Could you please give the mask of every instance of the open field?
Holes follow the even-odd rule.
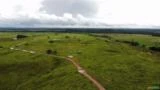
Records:
[[[129,34],[107,34],[110,36],[114,38],[114,39],[121,40],[131,41],[132,40],[137,41],[141,44],[143,44],[147,46],[147,47],[152,46],[160,46],[160,37],[153,36],[149,35],[143,35]]]
[[[101,37],[102,34],[97,35],[85,34],[61,33],[34,33],[36,32],[29,33],[25,33],[17,32],[9,33],[0,33],[0,90],[96,90],[96,87],[89,81],[84,77],[78,73],[76,69],[71,63],[64,59],[47,55],[45,55],[49,49],[54,52],[50,54],[66,57],[69,56],[74,56],[76,62],[86,69],[88,73],[98,80],[107,90],[145,90],[149,87],[156,84],[160,84],[160,52],[152,51],[148,49],[151,46],[160,46],[160,37],[153,36],[149,35],[123,34],[105,34],[108,37]],[[145,46],[144,48],[138,46],[134,46],[121,42],[117,42],[117,40],[130,41],[136,41]],[[13,47],[18,49],[35,51],[37,53],[33,54],[19,51],[11,50]],[[29,36],[26,38],[14,40],[17,34]]]

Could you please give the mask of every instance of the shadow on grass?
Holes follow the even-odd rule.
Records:
[[[51,59],[53,60],[48,60],[32,61],[17,63],[19,62],[12,64],[1,64],[0,67],[0,90],[17,90],[15,89],[19,87],[17,86],[23,86],[23,84],[24,84],[31,81],[35,84],[39,84],[45,81],[53,79],[52,78],[51,74],[50,76],[49,74],[59,67],[61,67],[61,65],[65,65],[66,64],[62,62],[62,60],[55,58]],[[39,80],[38,80],[41,76],[45,76],[46,74],[47,76]],[[36,78],[36,82],[34,83],[34,78]]]

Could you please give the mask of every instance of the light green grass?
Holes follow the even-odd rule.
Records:
[[[4,41],[4,43],[1,42],[0,45],[4,46],[9,48],[11,46],[15,46],[19,43],[23,43],[17,47],[22,49],[33,50],[37,52],[44,53],[49,49],[56,50],[58,55],[63,56],[73,55],[82,66],[101,83],[108,90],[144,90],[153,84],[160,84],[160,61],[159,53],[152,53],[148,51],[122,43],[118,42],[115,42],[115,39],[127,40],[131,40],[133,39],[147,45],[152,45],[155,43],[159,42],[160,38],[159,37],[155,37],[143,35],[129,35],[113,34],[109,34],[114,38],[110,40],[106,38],[97,37],[91,36],[87,34],[79,34],[57,33],[18,33],[19,34],[24,34],[30,37],[25,39],[14,41]],[[8,89],[11,90],[19,89],[20,90],[92,90],[96,89],[91,83],[82,76],[78,74],[75,68],[71,64],[64,60],[56,58],[40,55],[36,55],[28,54],[17,51],[13,51],[5,49],[1,49],[0,56],[0,79],[3,79],[0,83],[0,87],[4,90]],[[17,33],[5,33],[6,34],[0,33],[4,38],[11,38],[15,37]],[[55,43],[49,43],[48,40],[53,40]],[[67,35],[70,38],[66,38]]]
[[[148,47],[151,46],[160,46],[160,37],[149,35],[144,35],[130,34],[107,34],[110,36],[114,38],[114,39],[121,40],[132,41],[130,40],[137,41],[141,44],[147,45]]]

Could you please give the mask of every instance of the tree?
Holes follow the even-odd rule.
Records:
[[[69,36],[65,36],[66,40],[67,39],[71,38]]]
[[[23,35],[17,35],[16,38],[19,39],[25,38],[29,36]]]
[[[54,40],[50,40],[47,42],[51,43],[54,43]]]
[[[53,51],[49,49],[47,50],[46,51],[47,54],[52,54],[53,52]]]
[[[148,48],[151,50],[160,52],[160,47],[157,47],[153,46]]]
[[[49,49],[45,51],[47,52],[45,53],[50,54],[57,55],[57,52],[58,51]]]

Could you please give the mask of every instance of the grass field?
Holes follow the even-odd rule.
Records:
[[[56,51],[56,55],[66,57],[70,55],[75,57],[77,62],[82,66],[94,77],[108,90],[145,90],[152,85],[156,85],[160,84],[160,52],[153,52],[144,48],[136,47],[120,42],[116,42],[116,40],[120,40],[137,41],[142,44],[145,44],[147,47],[152,46],[160,46],[160,37],[147,35],[111,34],[105,34],[113,38],[98,37],[88,34],[82,34],[60,33],[25,33],[15,32],[13,33],[0,33],[0,90],[96,90],[95,86],[84,77],[77,72],[75,67],[72,64],[65,60],[47,55],[45,55],[47,50]],[[38,52],[35,54],[31,54],[19,51],[10,50],[10,47],[15,47],[21,49],[32,50]],[[18,40],[13,40],[17,34],[26,35],[30,37]]]
[[[141,44],[143,44],[147,46],[147,47],[152,46],[160,46],[160,37],[153,36],[149,35],[143,35],[129,34],[107,34],[110,36],[114,38],[114,39],[123,40],[132,41],[130,40],[137,41]]]

